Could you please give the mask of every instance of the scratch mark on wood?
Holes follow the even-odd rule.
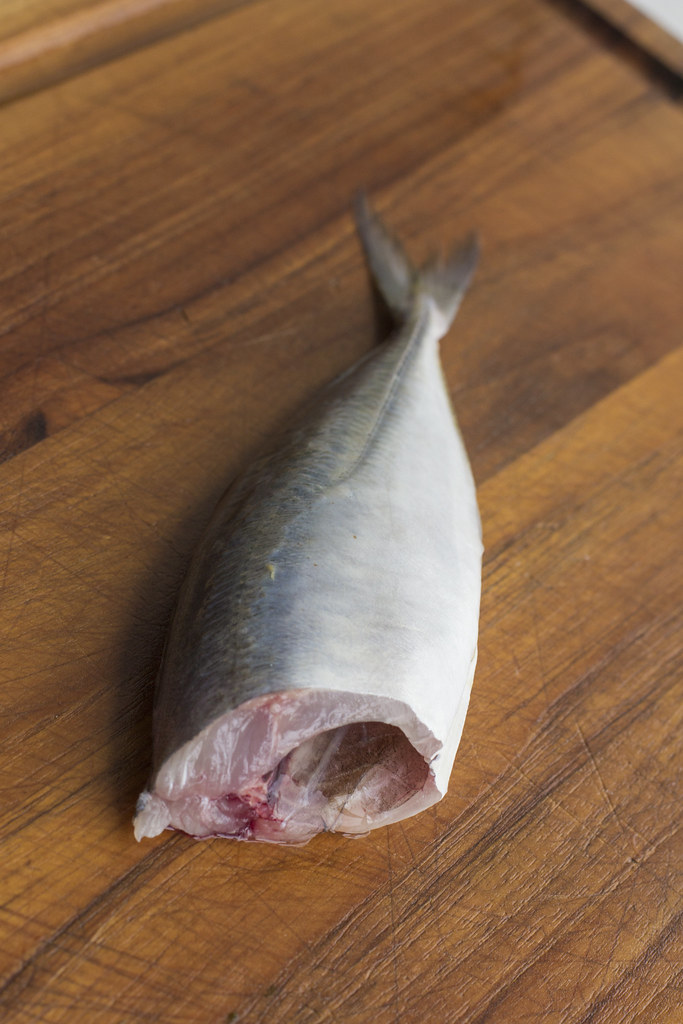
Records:
[[[582,730],[577,721],[576,728],[589,762],[597,778],[599,787],[606,803],[611,813],[616,821],[623,836],[632,843],[632,835],[637,835],[646,845],[648,840],[634,829],[628,829],[621,820],[615,806],[610,797],[597,764],[597,762],[589,746]]]
[[[394,898],[394,884],[391,853],[391,828],[385,828],[387,852],[388,894],[390,908],[393,976],[393,1001],[395,1020],[396,1024],[400,1024],[399,988],[398,975],[398,947],[397,943]]]

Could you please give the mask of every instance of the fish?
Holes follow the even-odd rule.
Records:
[[[153,764],[150,782],[138,801],[133,830],[138,841],[172,828],[198,838],[221,837],[301,846],[322,831],[356,837],[421,812],[445,796],[467,711],[476,663],[483,546],[475,483],[440,365],[439,344],[452,324],[478,261],[477,236],[469,235],[446,256],[416,267],[363,193],[356,199],[356,223],[371,275],[396,324],[391,336],[325,387],[278,438],[225,492],[202,535],[180,590],[155,688],[153,719]]]

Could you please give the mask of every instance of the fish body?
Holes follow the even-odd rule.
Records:
[[[469,241],[446,262],[415,272],[401,248],[364,202],[357,216],[370,267],[399,324],[395,335],[330,384],[269,451],[229,488],[216,510],[194,556],[179,597],[157,685],[154,718],[154,767],[150,787],[140,798],[134,831],[139,839],[172,827],[194,834],[301,844],[323,829],[355,835],[418,812],[444,795],[464,722],[476,662],[482,547],[474,481],[446,390],[439,359],[439,341],[451,323],[476,261],[476,245]]]

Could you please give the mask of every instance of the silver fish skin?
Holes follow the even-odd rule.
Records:
[[[440,368],[439,343],[455,316],[477,261],[477,242],[470,237],[447,258],[416,271],[399,244],[362,196],[355,215],[373,277],[399,324],[394,335],[325,388],[269,451],[232,484],[218,505],[193,558],[179,596],[155,692],[153,774],[139,801],[134,826],[138,840],[172,827],[198,837],[217,836],[299,845],[322,830],[357,835],[421,811],[445,794],[465,719],[476,661],[482,554],[481,529],[473,478]]]

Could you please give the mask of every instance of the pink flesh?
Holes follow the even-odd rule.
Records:
[[[144,810],[146,815],[154,815],[158,807],[160,817],[171,821],[165,827],[177,828],[199,838],[215,836],[280,843],[303,844],[320,831],[339,831],[349,835],[363,835],[376,825],[403,816],[390,813],[421,791],[429,789],[431,775],[427,762],[398,727],[378,722],[357,722],[330,729],[308,739],[280,760],[273,770],[240,786],[239,791],[211,797],[197,793],[164,800],[156,794],[148,795]]]

